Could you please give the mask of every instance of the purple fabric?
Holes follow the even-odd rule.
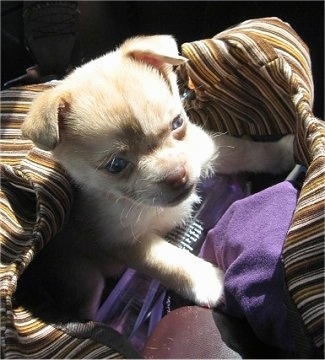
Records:
[[[294,350],[293,339],[290,332],[284,293],[285,282],[281,260],[281,255],[283,244],[297,202],[297,191],[290,182],[285,181],[258,193],[237,201],[231,205],[219,222],[210,231],[199,255],[216,264],[225,271],[224,311],[233,316],[246,318],[257,336],[266,344],[290,351]]]

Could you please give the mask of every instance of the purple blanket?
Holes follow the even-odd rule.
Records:
[[[283,244],[297,202],[297,191],[290,182],[285,181],[258,193],[233,203],[218,223],[211,229],[199,255],[212,262],[215,263],[225,271],[225,285],[223,310],[232,316],[245,317],[258,337],[266,344],[290,351],[295,350],[287,319],[287,310],[284,300],[284,291],[285,283],[281,259],[281,255]]]

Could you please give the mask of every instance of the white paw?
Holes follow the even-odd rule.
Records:
[[[279,161],[279,166],[278,170],[281,171],[287,171],[292,169],[295,165],[293,146],[294,139],[294,135],[286,135],[277,142],[279,153],[278,157]]]
[[[216,306],[220,299],[223,293],[224,277],[223,271],[221,269],[217,268],[210,263],[201,260],[201,264],[199,266],[195,266],[195,273],[192,274],[192,285],[190,291],[190,296],[195,303],[201,306],[212,308]]]

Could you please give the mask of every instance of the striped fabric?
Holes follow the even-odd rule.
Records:
[[[45,358],[68,359],[82,359],[86,358],[90,359],[109,358],[124,358],[120,354],[111,348],[102,345],[90,338],[79,337],[70,335],[67,331],[57,329],[36,319],[27,311],[22,308],[17,308],[12,314],[15,327],[11,330],[8,326],[7,332],[8,334],[6,339],[5,358],[20,358],[41,359]]]
[[[289,293],[307,331],[316,347],[324,352],[324,228],[325,184],[325,123],[312,115],[313,95],[313,83],[308,48],[291,27],[276,17],[249,20],[222,32],[212,38],[183,44],[181,53],[190,60],[180,70],[181,87],[190,90],[190,94],[185,99],[185,105],[190,116],[195,122],[215,131],[226,132],[232,135],[280,135],[290,133],[296,133],[295,150],[297,162],[309,167],[283,250],[283,264]],[[300,337],[297,341],[298,346],[304,340]],[[301,326],[293,320],[294,326]]]
[[[1,226],[0,234],[1,248],[1,281],[0,285],[1,297],[1,351],[2,358],[124,358],[123,352],[118,350],[122,343],[121,339],[116,339],[112,346],[107,346],[112,338],[111,330],[100,327],[97,332],[106,335],[106,339],[96,340],[96,328],[89,332],[89,324],[81,324],[76,332],[56,328],[35,318],[26,310],[22,308],[15,308],[13,304],[13,296],[16,287],[17,279],[36,254],[57,232],[61,227],[68,214],[72,198],[72,192],[66,175],[62,169],[51,157],[49,153],[33,147],[32,143],[21,138],[20,127],[33,99],[38,93],[48,87],[47,85],[37,85],[3,91],[1,95]],[[124,353],[130,357],[137,357],[125,346]]]
[[[312,336],[315,344],[324,351],[324,239],[325,195],[325,123],[317,119],[309,112],[309,104],[302,104],[303,100],[296,104],[301,109],[307,110],[299,112],[299,120],[305,129],[304,133],[310,156],[310,163],[293,218],[283,251],[283,261],[285,269],[288,288],[293,300],[301,314],[308,331]]]
[[[313,97],[313,84],[308,49],[295,32],[285,23],[276,18],[266,18],[246,21],[233,28],[220,33],[211,39],[202,40],[182,44],[182,54],[190,60],[186,65],[185,73],[181,73],[189,88],[194,90],[195,98],[187,101],[186,105],[193,120],[214,131],[227,132],[231,135],[281,135],[295,132],[297,124],[296,107],[292,100],[297,89],[312,105]]]

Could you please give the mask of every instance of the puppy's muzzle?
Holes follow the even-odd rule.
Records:
[[[180,165],[166,176],[164,180],[164,183],[174,189],[181,188],[181,187],[185,186],[188,181],[188,172],[185,167],[186,166]]]
[[[179,165],[165,176],[164,180],[161,182],[166,191],[165,193],[166,199],[166,205],[172,206],[177,204],[184,200],[193,190],[194,186],[189,180],[189,175],[188,171],[184,165]]]

